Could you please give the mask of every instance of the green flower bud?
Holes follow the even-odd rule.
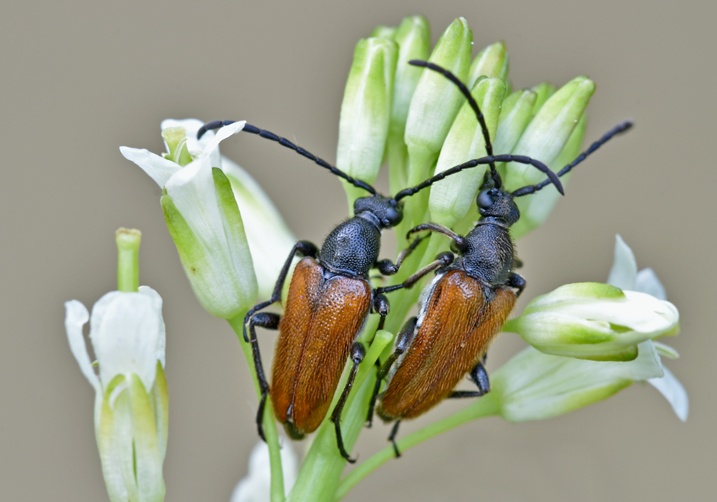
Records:
[[[536,93],[537,97],[533,108],[532,115],[534,117],[546,102],[557,90],[553,85],[547,82],[542,83],[537,85],[532,88],[532,91]]]
[[[525,129],[532,118],[532,110],[537,98],[537,94],[533,91],[527,90],[519,90],[507,96],[502,105],[498,126],[493,145],[493,151],[497,154],[502,154],[506,152],[511,152]],[[502,174],[503,163],[497,165]]]
[[[388,144],[389,173],[391,192],[395,193],[407,186],[406,167],[407,150],[404,141],[405,129],[409,106],[422,73],[422,69],[408,64],[408,61],[415,59],[424,60],[428,58],[431,43],[429,22],[422,16],[411,16],[403,19],[393,38],[398,45],[398,57],[394,81],[394,85]]]
[[[558,170],[564,166],[554,164],[557,158],[566,145],[579,122],[595,89],[595,84],[586,77],[577,77],[551,96],[539,110],[536,116],[527,127],[514,149],[512,153],[531,157],[540,160],[554,170]],[[559,195],[554,186],[550,185],[533,195],[517,199],[522,218],[513,228],[513,235],[523,235],[539,225],[543,222]],[[510,191],[521,187],[538,183],[545,178],[544,174],[530,166],[510,162],[506,168],[505,186]]]
[[[390,40],[394,40],[394,38],[396,31],[396,27],[382,26],[377,26],[372,32],[370,36],[372,38],[382,38]]]
[[[457,87],[443,76],[427,69],[422,74],[410,104],[406,125],[405,142],[408,148],[409,160],[408,185],[415,185],[426,177],[446,138],[464,98]],[[458,18],[448,27],[437,43],[428,60],[452,72],[464,82],[468,74],[472,44],[472,33],[465,18]]]
[[[637,357],[637,347],[641,342],[677,332],[678,326],[678,311],[672,304],[647,294],[633,291],[623,291],[613,286],[599,283],[578,283],[563,286],[550,293],[537,297],[530,302],[517,322],[517,331],[525,341],[544,353],[600,361],[605,360],[622,361],[631,360]]]
[[[483,76],[490,78],[498,77],[507,82],[508,77],[509,63],[506,47],[504,42],[500,41],[483,48],[474,59],[470,67],[467,83],[468,87],[472,88],[479,78]]]
[[[434,185],[430,191],[429,205],[432,221],[450,227],[467,215],[474,205],[474,199],[483,179],[487,166],[483,166],[456,174]],[[469,160],[486,156],[485,141],[474,111],[466,101],[459,112],[443,145],[434,175]],[[479,80],[471,92],[483,113],[490,136],[495,137],[505,91],[505,82],[499,78],[484,78]]]
[[[337,155],[337,167],[353,177],[372,184],[377,177],[386,147],[391,107],[391,97],[393,90],[393,77],[396,68],[397,48],[395,42],[381,38],[361,39],[357,44],[354,53],[354,58],[346,85],[341,109]],[[365,191],[343,181],[351,209],[355,198],[367,195]]]
[[[650,340],[639,344],[639,356],[630,362],[598,362],[548,355],[529,347],[515,356],[491,375],[492,393],[497,395],[500,402],[500,413],[503,418],[511,422],[545,419],[567,413],[604,399],[627,387],[636,381],[643,381],[664,376],[664,371],[659,356]]]

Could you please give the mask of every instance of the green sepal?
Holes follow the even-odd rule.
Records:
[[[468,88],[472,88],[481,76],[492,78],[498,77],[507,82],[508,78],[509,64],[509,60],[506,47],[504,41],[500,41],[483,48],[474,59],[470,67],[467,82]]]
[[[136,466],[135,470],[140,502],[163,502],[165,493],[165,486],[162,473],[162,455],[160,451],[160,444],[157,432],[157,426],[148,394],[139,378],[134,374],[130,377],[128,389],[131,401],[132,421],[134,433],[134,449]]]

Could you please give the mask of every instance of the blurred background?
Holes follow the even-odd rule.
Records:
[[[640,268],[653,267],[681,312],[681,335],[668,341],[682,356],[668,365],[690,393],[690,417],[682,424],[662,397],[650,386],[635,385],[606,401],[551,420],[513,425],[496,418],[480,420],[419,446],[367,477],[346,500],[446,500],[657,501],[713,499],[715,488],[717,402],[713,358],[717,345],[710,314],[715,296],[713,193],[717,178],[709,160],[715,134],[715,2],[702,1],[494,1],[228,2],[206,0],[189,2],[6,2],[0,7],[2,180],[0,190],[3,331],[0,342],[0,500],[106,501],[92,423],[93,392],[71,355],[63,327],[64,301],[75,298],[89,306],[116,285],[115,229],[121,226],[141,228],[140,279],[163,295],[167,332],[167,375],[171,394],[169,446],[164,469],[168,501],[227,500],[236,482],[246,474],[248,454],[257,441],[253,420],[257,403],[237,340],[226,323],[207,314],[195,300],[163,221],[157,184],[119,154],[120,144],[162,152],[159,124],[163,118],[244,119],[289,138],[331,162],[335,159],[340,103],[355,43],[379,24],[397,25],[405,15],[422,14],[430,20],[434,42],[454,17],[465,16],[474,32],[475,51],[499,39],[507,42],[513,88],[530,87],[547,79],[557,86],[586,73],[599,85],[590,105],[587,143],[626,117],[637,121],[633,132],[612,142],[579,168],[547,224],[518,242],[528,299],[568,282],[606,280],[617,232],[635,251]],[[281,147],[240,135],[221,150],[244,167],[265,187],[297,237],[318,242],[346,213],[345,195],[337,179]],[[364,460],[384,446],[389,427],[378,424],[363,434],[354,450]],[[512,335],[502,336],[491,351],[490,372],[524,345]],[[403,435],[463,407],[466,403],[447,403],[401,429]],[[273,336],[267,334],[264,353],[269,354]],[[390,244],[382,255],[393,256]]]

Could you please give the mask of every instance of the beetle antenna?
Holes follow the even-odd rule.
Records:
[[[484,138],[487,157],[493,157],[493,149],[489,133],[484,116],[477,103],[471,94],[467,86],[450,71],[435,64],[427,61],[419,60],[411,60],[407,63],[414,66],[427,68],[441,74],[457,86],[461,92],[466,98],[469,104],[475,113],[481,128],[482,134]],[[496,170],[494,161],[489,163],[491,176],[493,178],[496,188],[501,188],[502,182],[500,177]]]
[[[599,140],[595,142],[585,151],[569,164],[562,168],[556,175],[560,177],[566,174],[579,164],[614,136],[625,132],[633,126],[633,123],[630,119],[613,128],[602,136]],[[534,193],[540,190],[553,180],[547,179],[535,185],[526,186],[518,189],[512,192],[513,197],[518,197]]]
[[[311,160],[320,166],[328,170],[333,174],[343,179],[349,183],[359,188],[366,190],[372,195],[376,195],[376,190],[370,185],[360,180],[353,178],[324,160],[314,155],[301,147],[297,146],[287,139],[265,130],[246,123],[242,131],[260,136],[260,137],[274,141],[285,147],[290,149]],[[224,120],[222,121],[213,121],[205,124],[197,131],[197,139],[200,139],[207,131],[221,128],[237,121]]]
[[[537,160],[526,156],[506,154],[493,156],[470,160],[466,162],[443,171],[414,187],[401,190],[394,198],[396,201],[414,194],[449,176],[470,168],[480,165],[489,165],[496,162],[514,162],[522,164],[531,165],[547,175],[548,179],[543,182],[546,185],[552,182],[560,193],[564,195],[564,190],[558,176],[543,163]]]

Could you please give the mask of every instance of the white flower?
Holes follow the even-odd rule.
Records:
[[[237,484],[232,494],[230,502],[269,502],[271,483],[269,450],[267,444],[261,441],[252,449],[249,461],[248,475]],[[285,440],[281,447],[281,460],[283,472],[285,494],[289,493],[295,482],[298,474],[298,460],[289,442]]]
[[[187,148],[204,146],[203,152],[184,166],[144,150],[120,147],[122,154],[145,170],[164,190],[162,201],[166,221],[195,294],[204,308],[215,316],[230,319],[242,313],[256,301],[257,287],[252,260],[241,216],[229,182],[222,171],[213,163],[218,162],[218,146],[221,141],[241,130],[246,122],[237,122],[220,130],[203,144],[195,145],[186,139]],[[169,145],[170,154],[179,159],[184,146],[180,140],[178,145]]]
[[[615,252],[614,262],[608,278],[608,283],[626,290],[630,290],[648,294],[660,300],[666,301],[667,297],[665,289],[652,269],[648,268],[638,271],[636,260],[633,252],[622,239],[620,235],[616,235]],[[681,383],[667,368],[663,368],[665,376],[648,379],[649,383],[655,387],[669,402],[680,420],[686,421],[689,410],[689,403],[687,394]],[[678,357],[677,352],[663,344],[655,343],[659,353],[673,359]]]
[[[147,502],[163,501],[165,490],[162,468],[167,442],[168,393],[164,375],[165,355],[165,328],[161,312],[162,300],[158,293],[149,287],[141,286],[137,293],[109,292],[94,305],[91,318],[85,306],[75,300],[66,303],[65,325],[71,350],[85,376],[96,391],[95,410],[95,431],[106,485],[112,502],[136,501]],[[99,375],[95,373],[86,348],[82,330],[89,319],[90,337],[99,368]]]

